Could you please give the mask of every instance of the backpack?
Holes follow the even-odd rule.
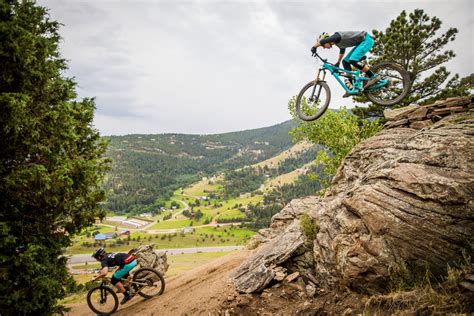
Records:
[[[129,254],[133,255],[137,261],[138,265],[143,268],[152,268],[160,272],[163,276],[168,269],[169,265],[167,262],[167,257],[166,252],[160,252],[156,253],[153,249],[153,244],[149,245],[142,245],[129,251]]]

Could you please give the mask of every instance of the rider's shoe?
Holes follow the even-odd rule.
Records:
[[[131,295],[126,292],[125,291],[124,296],[121,302],[122,305],[128,302],[132,297],[132,295]]]
[[[377,76],[375,76],[369,80],[367,82],[364,87],[364,89],[367,89],[368,88],[380,80],[380,78],[377,74]]]
[[[350,96],[351,95],[347,92],[345,92],[345,94],[341,97],[346,98]]]

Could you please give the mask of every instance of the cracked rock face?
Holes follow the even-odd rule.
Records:
[[[300,231],[298,222],[294,222],[287,227],[282,234],[262,246],[257,253],[244,262],[232,275],[236,289],[242,293],[261,292],[275,277],[279,277],[278,273],[281,269],[277,265],[284,263],[296,253],[304,244],[304,238],[302,232]]]
[[[356,146],[340,167],[333,180],[331,188],[323,199],[312,197],[293,201],[281,212],[272,219],[273,238],[268,241],[235,272],[233,281],[239,291],[249,293],[261,290],[275,277],[274,270],[276,266],[293,267],[292,260],[297,257],[302,259],[301,248],[313,257],[308,264],[311,268],[311,281],[320,287],[346,286],[362,292],[380,292],[386,289],[391,269],[402,262],[411,266],[429,267],[433,274],[443,273],[449,263],[461,258],[463,250],[469,249],[468,244],[474,241],[474,113],[470,111],[451,115],[422,130],[407,128],[393,128],[386,130]],[[298,233],[299,225],[298,214],[306,212],[318,223],[319,231],[313,243],[313,249],[304,248],[304,235]],[[247,285],[241,280],[250,280]]]

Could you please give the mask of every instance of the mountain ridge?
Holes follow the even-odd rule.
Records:
[[[139,136],[161,135],[165,136],[170,135],[176,135],[199,136],[207,136],[224,135],[238,133],[253,131],[266,129],[282,125],[291,124],[291,125],[296,124],[294,120],[290,119],[282,122],[271,125],[261,127],[251,128],[233,131],[217,133],[194,133],[174,132],[152,133],[133,133],[121,135],[113,135],[115,134],[107,135],[103,135],[102,138],[116,137]]]

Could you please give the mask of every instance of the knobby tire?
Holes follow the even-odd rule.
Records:
[[[115,292],[109,287],[105,286],[97,286],[91,289],[90,289],[87,295],[87,303],[89,307],[92,311],[98,315],[109,315],[114,313],[117,309],[119,305],[118,298]],[[95,307],[91,301],[91,297],[95,290],[104,290],[108,292],[112,297],[114,301],[114,306],[111,311],[107,312],[102,312],[95,308]]]
[[[299,118],[305,121],[312,121],[317,119],[324,114],[328,107],[330,102],[331,94],[330,89],[326,82],[322,81],[311,81],[303,87],[297,97],[295,106],[297,114],[298,114]],[[326,96],[326,100],[324,104],[322,104],[316,113],[312,115],[306,115],[303,110],[301,102],[305,93],[308,89],[312,89],[316,85],[316,91],[318,90],[318,86],[325,90]]]
[[[140,268],[134,273],[133,277],[133,281],[137,281],[140,277],[140,273],[154,274],[155,277],[153,277],[147,276],[147,278],[153,278],[158,277],[160,284],[161,282],[161,287],[160,291],[156,294],[152,295],[148,295],[144,293],[143,294],[141,290],[137,293],[141,296],[147,299],[149,299],[155,296],[158,296],[162,294],[165,288],[165,282],[163,277],[161,273],[156,270],[152,268]]]
[[[386,68],[390,68],[399,72],[402,77],[403,81],[403,90],[400,95],[395,98],[391,100],[384,101],[377,98],[378,89],[373,91],[366,91],[364,92],[367,98],[372,102],[378,105],[385,106],[389,106],[394,105],[398,103],[405,98],[410,91],[411,85],[411,81],[409,73],[400,65],[396,63],[392,62],[383,62],[370,68],[375,74],[382,69]]]

